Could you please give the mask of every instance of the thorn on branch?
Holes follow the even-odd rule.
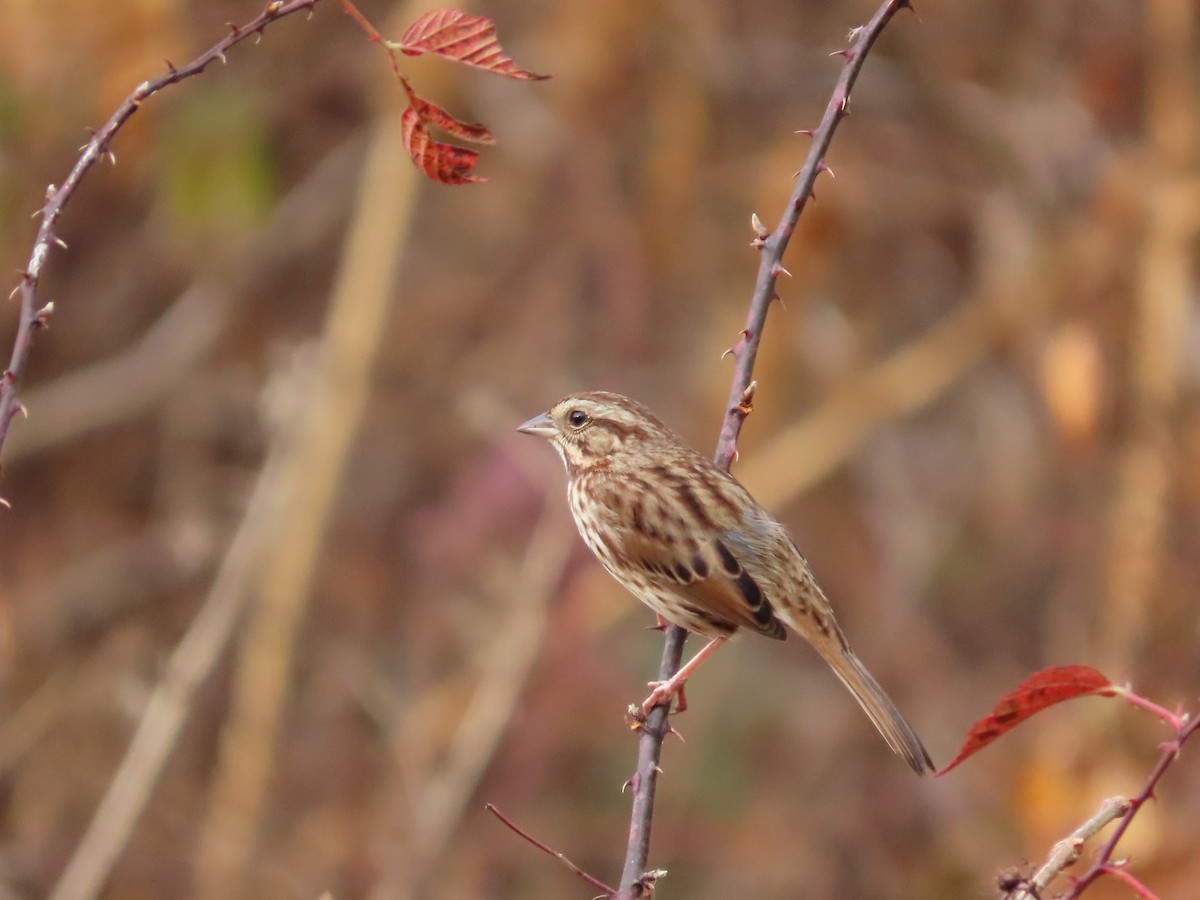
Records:
[[[739,334],[739,341],[722,353],[721,359],[731,356],[737,357],[742,347],[749,339],[751,335],[749,330],[743,329]]]
[[[639,733],[643,731],[645,726],[646,717],[640,706],[633,704],[629,704],[626,713],[626,722],[630,730],[634,732]]]
[[[753,402],[757,386],[757,380],[752,380],[742,393],[741,397],[737,406],[737,411],[743,419],[749,415],[753,410]]]
[[[804,135],[811,138],[814,133],[812,129],[800,129],[793,132],[796,134]]]
[[[828,172],[832,178],[836,178],[836,176],[832,169],[823,161],[818,163],[817,168],[818,175],[822,172]]]
[[[173,75],[180,70],[175,68],[175,63],[172,62],[164,57],[163,60],[167,65],[167,72],[172,75]]]
[[[236,24],[232,22],[226,22],[227,27],[230,29],[231,36],[235,38],[239,36],[241,32],[240,28]]]
[[[48,327],[48,317],[53,314],[55,307],[52,300],[41,307],[35,315],[33,322],[34,327],[43,329]]]
[[[755,237],[751,242],[750,246],[757,248],[763,248],[770,233],[763,224],[756,213],[752,213],[751,220],[752,229],[755,233]]]
[[[0,505],[7,509],[11,510],[12,507],[10,502],[4,497],[0,496]]]
[[[656,869],[645,872],[638,880],[635,885],[636,888],[640,889],[641,893],[634,895],[640,897],[652,897],[657,881],[663,878],[668,874],[667,870],[661,869]]]
[[[777,278],[780,275],[785,275],[792,278],[792,273],[780,264],[775,262],[772,267],[772,276]],[[776,294],[772,299],[779,300],[779,296]]]
[[[841,56],[845,62],[849,62],[853,55],[852,49],[848,48],[844,48],[839,50],[831,52],[829,55],[830,57]]]

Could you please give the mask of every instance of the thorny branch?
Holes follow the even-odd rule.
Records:
[[[743,422],[752,407],[755,386],[752,376],[763,327],[772,300],[777,298],[776,283],[780,274],[788,274],[780,262],[819,174],[827,168],[823,160],[837,127],[849,113],[850,93],[871,48],[889,21],[900,10],[910,6],[909,0],[886,0],[866,25],[851,31],[851,46],[837,53],[845,62],[819,126],[811,132],[812,144],[782,217],[773,232],[768,233],[754,217],[756,237],[753,243],[760,251],[760,264],[746,324],[738,343],[730,350],[735,359],[735,370],[715,457],[716,463],[727,471],[737,455],[737,439]],[[629,900],[646,895],[645,880],[654,800],[662,743],[668,732],[666,705],[653,708],[641,729],[637,768],[631,782],[633,795],[630,832],[618,900]],[[678,626],[667,627],[658,678],[665,681],[679,669],[687,632]]]
[[[251,36],[258,39],[267,26],[280,19],[303,10],[311,11],[320,0],[272,0],[260,14],[241,26],[230,24],[228,34],[185,66],[177,67],[168,61],[166,71],[154,79],[141,83],[121,104],[100,129],[94,132],[62,184],[48,186],[45,201],[39,212],[40,224],[28,263],[13,294],[19,296],[20,308],[19,319],[9,364],[0,377],[0,449],[4,444],[12,418],[24,409],[17,395],[17,388],[32,345],[35,332],[46,326],[54,307],[51,302],[38,306],[37,291],[41,276],[52,246],[67,247],[56,232],[56,226],[65,207],[87,173],[97,161],[106,157],[116,164],[111,145],[116,134],[145,101],[165,88],[201,73],[215,61],[225,62],[227,50]]]
[[[1143,805],[1154,796],[1159,781],[1178,757],[1184,744],[1200,729],[1200,714],[1189,720],[1181,718],[1173,739],[1164,744],[1160,758],[1139,793],[1129,800],[1129,808],[1089,868],[1072,886],[1071,890],[1064,896],[1064,900],[1075,900],[1095,881],[1105,874],[1119,876],[1127,883],[1135,882],[1134,877],[1125,872],[1123,863],[1112,860],[1116,848],[1134,818]],[[1147,891],[1143,896],[1154,896]]]
[[[1200,728],[1200,716],[1171,712],[1124,687],[1114,691],[1132,705],[1151,712],[1169,725],[1174,733],[1172,739],[1162,745],[1162,753],[1139,793],[1133,798],[1114,797],[1106,800],[1095,814],[1068,836],[1056,843],[1047,860],[1032,877],[1004,877],[1001,886],[1004,896],[1014,900],[1039,900],[1046,896],[1044,892],[1054,880],[1080,859],[1085,842],[1096,835],[1112,821],[1118,821],[1118,825],[1084,874],[1073,881],[1070,890],[1061,896],[1061,900],[1075,900],[1093,883],[1106,874],[1125,882],[1139,897],[1154,898],[1154,894],[1127,870],[1125,861],[1113,859],[1116,848],[1141,807],[1154,796],[1158,783],[1180,754],[1183,746]]]

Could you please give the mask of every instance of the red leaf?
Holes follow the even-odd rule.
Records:
[[[1040,710],[1072,698],[1098,693],[1110,696],[1114,694],[1112,682],[1098,670],[1083,664],[1048,668],[1035,674],[1018,686],[1016,690],[1002,698],[989,715],[975,723],[954,760],[935,774],[941,776],[984,747]]]
[[[435,127],[455,137],[480,144],[495,144],[495,137],[483,123],[463,123],[445,110],[417,95],[406,78],[401,77],[401,83],[419,120],[422,125]]]
[[[450,145],[433,140],[415,108],[410,105],[403,113],[401,122],[403,142],[415,165],[431,179],[447,184],[459,184],[487,181],[484,177],[473,174],[479,155],[475,151]]]
[[[522,80],[542,80],[550,76],[535,74],[516,65],[513,60],[504,54],[497,39],[495,23],[486,17],[468,15],[456,9],[441,9],[425,14],[413,23],[397,43],[388,45],[410,56],[417,56],[429,53],[509,77]]]
[[[431,102],[413,95],[413,107],[423,124],[431,125],[455,137],[472,142],[484,144],[495,144],[495,138],[487,127],[481,123],[464,123]]]

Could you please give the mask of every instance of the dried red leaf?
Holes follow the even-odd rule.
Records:
[[[485,17],[469,15],[458,10],[446,8],[424,14],[412,24],[398,42],[388,45],[410,56],[417,56],[429,53],[515,79],[526,80],[542,80],[550,76],[536,74],[516,65],[511,58],[504,54],[497,39],[495,22]]]
[[[402,140],[415,165],[430,178],[443,184],[460,184],[487,181],[484,177],[473,174],[479,155],[475,151],[457,147],[434,140],[414,107],[408,106],[402,116]]]
[[[1020,684],[1014,691],[1002,698],[989,715],[975,723],[954,760],[935,774],[941,776],[984,747],[1040,710],[1072,698],[1098,693],[1113,696],[1113,683],[1097,669],[1082,665],[1069,665],[1042,670]]]
[[[407,95],[411,106],[423,125],[435,127],[455,137],[472,142],[491,145],[495,143],[495,137],[483,123],[464,123],[445,110],[417,95],[406,78],[401,77],[401,84]]]
[[[433,103],[413,95],[412,105],[423,124],[431,125],[455,137],[480,144],[495,144],[495,137],[483,123],[464,123]]]

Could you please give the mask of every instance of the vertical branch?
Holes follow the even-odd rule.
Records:
[[[812,133],[812,144],[781,219],[775,229],[754,242],[760,251],[760,263],[745,328],[738,343],[732,350],[736,365],[714,461],[727,471],[737,455],[737,441],[742,423],[751,410],[755,384],[751,378],[770,302],[778,297],[776,285],[779,274],[786,274],[781,261],[819,174],[826,169],[824,158],[837,127],[848,114],[851,91],[868,54],[883,29],[899,10],[910,6],[909,0],[885,0],[867,24],[851,31],[851,46],[837,53],[845,62],[819,126]],[[647,895],[646,871],[656,783],[663,739],[669,731],[666,705],[653,708],[644,724],[639,740],[638,766],[631,782],[633,793],[631,823],[619,898],[626,900]],[[658,678],[666,681],[679,670],[687,630],[673,625],[667,629]]]

